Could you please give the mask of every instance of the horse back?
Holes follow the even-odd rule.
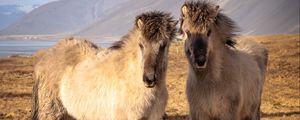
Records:
[[[263,76],[265,75],[267,65],[268,57],[268,50],[261,45],[253,41],[255,40],[249,37],[242,37],[244,38],[239,38],[237,41],[237,49],[241,51],[254,57]]]
[[[96,54],[96,50],[99,49],[97,46],[90,42],[85,40],[77,40],[73,38],[68,38],[70,39],[65,39],[60,41],[54,46],[53,47],[46,50],[43,55],[41,55],[39,59],[34,68],[36,73],[42,72],[45,74],[36,74],[37,76],[42,75],[47,75],[47,73],[59,73],[57,72],[66,68],[66,66],[73,66],[77,64],[79,62],[86,56],[90,54]],[[48,76],[46,77],[50,77],[52,76]],[[61,73],[63,72],[58,72]]]

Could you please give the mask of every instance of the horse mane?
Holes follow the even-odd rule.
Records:
[[[147,12],[140,15],[136,17],[136,24],[139,19],[143,21],[143,25],[140,29],[145,39],[152,41],[164,40],[168,39],[172,39],[174,38],[176,29],[175,30],[176,23],[173,19],[173,18],[169,13],[165,13],[158,11],[154,11],[152,12]],[[137,24],[136,25],[137,27]]]
[[[236,42],[236,41],[232,38],[236,36],[237,28],[235,22],[233,20],[222,13],[219,13],[216,18],[215,24],[216,28],[220,30],[223,35],[225,40],[225,44],[230,46],[234,48],[235,48]]]
[[[226,14],[221,13],[221,10],[217,11],[216,12],[215,7],[216,5],[210,2],[204,1],[188,1],[186,2],[185,2],[184,6],[187,6],[188,10],[189,10],[188,15],[191,20],[190,24],[191,23],[194,26],[199,30],[207,29],[206,28],[209,24],[213,23],[215,27],[219,30],[222,35],[223,39],[225,44],[232,47],[235,47],[236,41],[232,38],[236,36],[235,32],[237,32],[237,28],[235,22],[230,18],[225,15]],[[214,17],[216,13],[217,15],[218,16]]]
[[[140,30],[143,37],[147,40],[151,42],[156,42],[160,40],[166,40],[173,39],[175,36],[176,27],[177,22],[173,20],[173,18],[169,13],[165,13],[158,11],[153,11],[151,12],[147,12],[140,15],[136,17],[135,24],[136,22],[135,26],[131,32],[121,38],[121,40],[114,43],[113,44],[109,49],[119,49],[123,47],[127,40],[129,40],[130,36],[132,35],[134,31],[139,30]],[[139,28],[137,24],[138,22],[136,21],[140,20],[143,21],[143,25]]]
[[[121,38],[121,40],[114,42],[111,47],[110,47],[107,49],[116,50],[122,48],[127,40],[128,40],[129,36],[131,33],[130,33],[126,35]]]

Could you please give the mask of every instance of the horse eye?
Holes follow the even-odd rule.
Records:
[[[188,38],[192,35],[191,34],[189,30],[186,30],[185,32]]]
[[[210,36],[211,32],[211,31],[210,29],[207,33],[207,36]]]
[[[139,42],[139,47],[142,49],[144,49],[144,46],[140,43]]]
[[[188,56],[192,54],[191,53],[190,50],[187,50],[186,52]]]

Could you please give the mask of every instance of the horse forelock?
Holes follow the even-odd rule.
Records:
[[[190,26],[196,26],[193,28],[197,31],[203,31],[207,30],[207,27],[212,24],[216,29],[214,30],[218,30],[219,33],[221,33],[223,39],[225,44],[232,47],[236,47],[234,45],[236,44],[235,40],[232,38],[237,35],[234,33],[237,32],[237,28],[235,22],[220,11],[216,11],[215,8],[216,5],[213,3],[205,1],[189,1],[184,4],[186,7],[187,5],[188,12],[189,10],[188,15],[189,23],[192,25]],[[218,15],[215,17],[216,13]]]
[[[147,40],[152,42],[153,41],[157,42],[161,40],[171,40],[174,38],[176,30],[176,24],[174,24],[175,22],[173,18],[169,13],[165,13],[157,11],[152,11],[154,12],[147,12],[140,15],[136,17],[136,21],[139,19],[143,21],[143,26],[140,28],[139,29],[141,32],[143,37]]]
[[[196,1],[198,2],[192,1],[187,1],[189,2],[185,2],[184,6],[186,6],[188,10],[187,14],[188,15],[184,17],[188,17],[190,25],[191,23],[193,27],[194,26],[197,31],[201,31],[207,28],[208,26],[209,25],[214,22],[214,14],[216,14],[216,10],[215,12],[213,7],[214,5],[214,4],[204,1]]]

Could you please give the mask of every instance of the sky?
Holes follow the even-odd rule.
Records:
[[[42,5],[53,1],[58,1],[56,0],[0,0],[0,5],[18,5],[20,10],[21,10],[27,13],[34,9],[35,8]]]

